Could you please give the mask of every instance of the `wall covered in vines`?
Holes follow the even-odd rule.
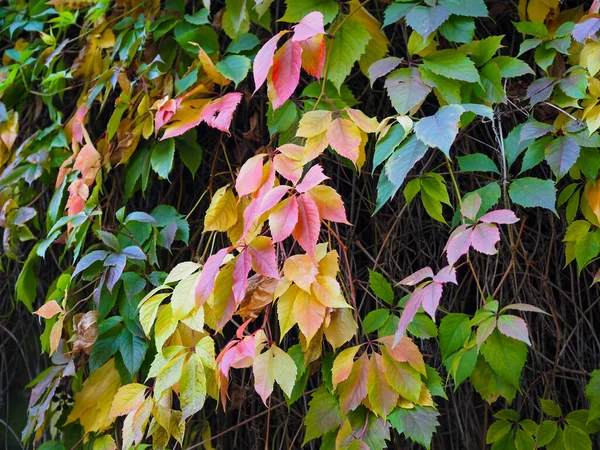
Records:
[[[600,289],[600,133],[600,3],[547,0],[349,0],[37,0],[10,0],[0,7],[0,151],[1,301],[0,436],[4,448],[77,449],[401,449],[405,448],[590,450],[600,445]]]

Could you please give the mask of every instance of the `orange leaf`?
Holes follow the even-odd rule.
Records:
[[[324,64],[326,47],[325,44],[324,35],[319,34],[301,43],[303,51],[302,56],[302,68],[308,73],[320,80]]]
[[[53,300],[41,306],[38,310],[34,311],[34,313],[46,319],[50,319],[57,314],[64,311],[62,309],[55,300]]]
[[[360,129],[350,120],[341,118],[337,118],[332,121],[327,130],[327,137],[332,148],[339,154],[349,159],[355,164],[359,156],[359,150],[361,143],[361,136]]]
[[[303,290],[299,290],[293,305],[293,314],[297,321],[300,329],[309,343],[323,323],[326,308],[311,295]]]
[[[367,353],[365,352],[355,361],[350,374],[347,379],[339,384],[337,389],[340,401],[340,409],[343,414],[345,414],[349,411],[356,409],[367,395],[367,382],[369,367]]]
[[[320,218],[318,208],[314,200],[310,196],[303,194],[298,197],[298,221],[292,233],[294,237],[300,245],[309,255],[313,255],[320,231]]]

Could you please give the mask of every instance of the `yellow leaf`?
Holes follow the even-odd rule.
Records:
[[[293,312],[293,307],[295,299],[300,291],[298,287],[292,284],[278,299],[277,302],[277,313],[280,329],[280,342],[286,334],[296,323],[296,319]]]
[[[217,191],[212,198],[211,203],[206,213],[204,223],[204,231],[219,231],[224,232],[235,225],[238,219],[237,208],[237,204],[233,191],[225,186]]]
[[[112,402],[109,417],[112,418],[119,416],[126,415],[135,410],[141,405],[144,400],[147,387],[145,385],[137,383],[132,383],[124,386],[120,387]]]
[[[67,419],[66,424],[79,420],[86,433],[103,431],[110,427],[115,418],[109,417],[112,401],[120,385],[120,376],[115,367],[114,358],[110,360],[90,375],[90,376],[83,384],[82,391],[75,393],[73,408]]]
[[[200,272],[196,272],[188,276],[179,282],[175,287],[172,294],[171,303],[172,314],[174,320],[180,320],[189,315],[196,305],[195,298],[195,289],[200,277]]]
[[[600,69],[600,43],[596,42],[590,42],[585,45],[580,54],[580,65],[588,69],[589,74],[593,77],[597,74]]]
[[[299,121],[298,129],[296,133],[297,137],[309,138],[314,137],[326,131],[332,119],[332,114],[330,111],[320,110],[306,112]]]
[[[324,255],[322,259],[318,260],[319,266],[319,275],[331,277],[335,278],[339,272],[339,265],[338,260],[339,258],[337,250],[333,250],[328,252]]]
[[[309,293],[311,285],[315,280],[318,273],[318,269],[310,255],[304,254],[294,255],[287,259],[284,264],[283,270],[285,277],[296,284],[301,289]]]
[[[309,162],[321,155],[325,150],[329,144],[327,137],[327,133],[323,132],[315,136],[308,138],[305,143],[304,150],[304,156],[303,163]]]
[[[376,19],[362,6],[360,0],[351,0],[349,3],[351,12],[348,21],[356,23],[356,26],[366,29],[371,37],[364,52],[360,57],[359,64],[361,70],[363,74],[368,75],[368,68],[375,62],[383,58],[387,53],[390,42],[382,29],[381,23]]]
[[[164,299],[171,295],[170,293],[163,293],[154,295],[147,300],[143,302],[139,312],[139,319],[145,334],[148,338],[153,325],[157,315],[158,309],[160,305]]]
[[[231,80],[225,77],[216,69],[215,65],[207,53],[203,50],[201,46],[196,43],[192,42],[190,43],[198,47],[198,57],[202,65],[204,71],[212,81],[222,86],[224,86],[232,82]]]
[[[93,450],[117,450],[116,444],[112,436],[108,435],[104,435],[96,438],[93,445]]]
[[[326,308],[312,295],[302,290],[299,290],[293,305],[293,314],[301,331],[304,335],[308,343],[309,343],[323,323],[325,316]]]
[[[325,331],[325,335],[329,343],[336,349],[351,339],[356,334],[357,324],[353,316],[352,310],[347,308],[342,309],[336,309],[331,312],[331,320]]]
[[[64,320],[64,313],[59,315],[57,320],[54,324],[51,330],[49,339],[50,343],[50,356],[54,353],[58,346],[61,338]]]
[[[174,319],[171,304],[160,306],[155,326],[155,340],[157,349],[160,350],[169,337],[174,333],[177,325],[177,320]]]
[[[332,370],[332,380],[333,388],[335,389],[339,383],[347,379],[352,369],[355,355],[361,346],[353,346],[342,351],[335,359],[333,363]]]
[[[585,190],[585,196],[588,205],[592,212],[600,223],[600,179],[596,179],[595,183],[589,182]]]
[[[371,118],[359,110],[353,109],[346,107],[345,110],[348,114],[349,118],[362,130],[368,133],[373,133],[377,131],[379,126],[379,123],[375,117]]]
[[[329,308],[350,308],[350,305],[347,304],[341,292],[340,286],[334,278],[326,276],[317,276],[315,281],[312,285],[312,291],[314,295],[321,304]]]
[[[139,407],[128,414],[124,421],[122,431],[123,449],[129,449],[132,445],[141,443],[142,442],[146,426],[149,420],[154,405],[151,397],[148,397]]]
[[[183,369],[179,386],[179,397],[181,405],[182,415],[183,421],[197,412],[203,407],[206,396],[206,377],[203,362],[197,354],[192,353],[189,359]]]

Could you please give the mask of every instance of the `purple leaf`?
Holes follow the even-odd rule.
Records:
[[[106,285],[108,289],[111,294],[114,286],[119,279],[125,267],[127,258],[124,254],[120,253],[118,254],[111,254],[105,261],[104,265],[110,267],[107,272],[106,279]]]
[[[461,208],[461,212],[462,216],[471,220],[475,221],[478,212],[481,206],[482,202],[481,197],[476,193],[472,193],[474,194],[468,196],[462,203]]]
[[[510,224],[518,222],[519,220],[514,213],[510,210],[502,209],[504,210],[497,210],[489,212],[480,218],[480,222],[488,223],[505,224]]]
[[[533,121],[526,122],[521,129],[520,134],[519,144],[529,140],[536,139],[549,133],[554,130],[554,127],[555,126],[541,122]]]
[[[106,251],[102,250],[95,250],[85,255],[79,262],[75,268],[71,277],[72,279],[78,274],[90,266],[97,261],[103,261],[110,254]]]
[[[577,42],[584,43],[585,39],[591,36],[596,34],[600,28],[600,19],[596,17],[591,17],[575,25],[572,32],[572,36]]]
[[[554,78],[545,77],[534,81],[528,86],[526,97],[530,99],[530,104],[535,106],[535,104],[546,100],[550,97],[557,82]]]
[[[475,250],[485,254],[492,255],[497,253],[495,246],[500,239],[499,228],[493,224],[483,223],[474,227],[471,237],[471,244]]]
[[[528,328],[526,322],[522,318],[512,315],[503,315],[498,318],[497,326],[499,331],[503,334],[507,336],[521,341],[527,344],[527,345],[531,345],[528,333]]]
[[[471,244],[471,235],[474,228],[464,225],[463,225],[456,228],[451,235],[446,245],[445,250],[447,255],[448,263],[452,265],[462,256],[467,253]]]
[[[131,259],[146,260],[146,256],[140,247],[136,246],[130,246],[125,248],[122,252],[126,257]]]
[[[195,296],[196,304],[199,305],[203,304],[209,297],[213,290],[215,281],[222,263],[229,251],[228,247],[220,250],[215,254],[210,256],[204,265],[197,285],[195,289]]]
[[[402,58],[392,57],[387,57],[373,63],[368,69],[368,73],[371,85],[372,86],[377,79],[381,77],[386,75],[396,68],[402,62]]]
[[[434,275],[432,269],[429,267],[425,267],[415,272],[404,279],[400,283],[401,285],[412,286],[416,285],[427,278],[432,278]]]

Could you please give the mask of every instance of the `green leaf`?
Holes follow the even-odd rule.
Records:
[[[459,351],[448,356],[444,361],[447,370],[453,377],[455,382],[454,389],[456,390],[460,384],[472,374],[476,364],[478,356],[478,351],[477,347],[473,347],[471,350],[461,349]]]
[[[406,16],[416,5],[413,3],[392,3],[384,10],[384,16],[383,27],[388,26],[398,21]]]
[[[23,303],[31,313],[33,310],[33,305],[37,297],[37,288],[39,281],[36,272],[37,263],[39,258],[36,252],[38,245],[35,245],[30,252],[18,276],[15,289],[17,300]]]
[[[182,135],[175,138],[175,146],[183,163],[188,169],[194,178],[196,173],[202,162],[203,150],[197,142],[197,133],[195,129],[191,129]]]
[[[556,213],[555,207],[556,199],[556,189],[553,180],[543,180],[536,178],[526,177],[513,180],[510,185],[509,190],[509,194],[513,202],[524,207],[542,207]]]
[[[298,122],[298,109],[294,101],[288,100],[279,108],[273,111],[271,104],[269,102],[269,109],[267,115],[267,123],[270,135],[272,136],[276,133],[282,133],[287,131],[291,128],[295,129],[294,125]]]
[[[436,74],[450,78],[473,83],[479,81],[479,74],[472,61],[459,51],[451,49],[446,49],[433,52],[423,58],[423,63],[426,68]]]
[[[186,14],[185,13],[184,20],[192,24],[197,25],[205,25],[210,23],[209,16],[209,12],[207,8],[200,8],[194,15]]]
[[[488,9],[483,0],[471,0],[467,1],[461,0],[440,0],[439,4],[443,6],[447,9],[453,14],[462,16],[475,17],[486,17],[488,14]]]
[[[567,174],[570,168],[574,165],[578,158],[580,153],[580,147],[574,139],[568,136],[562,136],[553,140],[548,146],[545,151],[545,155],[546,160],[556,177],[560,178]]]
[[[539,447],[543,447],[549,443],[553,440],[557,432],[557,422],[549,420],[544,420],[540,426],[538,444]]]
[[[440,348],[444,359],[455,352],[463,346],[471,335],[470,317],[468,315],[459,313],[450,313],[441,320],[439,330],[439,334]]]
[[[378,330],[382,327],[388,318],[390,314],[388,310],[382,309],[377,309],[372,311],[371,311],[364,317],[363,322],[363,327],[365,334],[368,334]]]
[[[449,157],[450,149],[458,133],[460,117],[465,111],[463,107],[459,105],[447,105],[440,108],[434,115],[423,118],[416,123],[414,127],[415,133],[418,139],[430,147],[437,147]]]
[[[514,387],[518,389],[520,383],[521,373],[527,357],[528,351],[525,343],[503,335],[495,329],[492,333],[482,345],[480,351],[483,356],[494,372],[507,381]]]
[[[539,22],[513,22],[514,26],[519,32],[537,37],[544,39],[548,37],[548,31],[546,27],[543,23]]]
[[[475,27],[475,23],[473,19],[468,17],[463,17],[455,15],[451,15],[449,19],[445,21],[439,29],[439,32],[449,41],[460,43],[469,43],[473,38]]]
[[[509,169],[516,160],[521,153],[533,142],[533,139],[521,140],[521,132],[523,128],[524,124],[522,124],[510,130],[511,131],[504,140],[504,147],[505,155]]]
[[[260,41],[255,34],[245,33],[240,35],[234,40],[230,43],[226,50],[226,53],[240,53],[246,51],[251,50],[260,45]]]
[[[313,394],[309,404],[309,408],[306,414],[304,424],[306,428],[306,432],[302,446],[308,442],[323,435],[329,431],[340,426],[342,421],[339,404],[337,397],[329,393],[323,384]]]
[[[552,400],[544,399],[540,399],[540,402],[543,412],[547,415],[554,418],[558,418],[562,417],[562,411],[559,405]]]
[[[124,331],[119,338],[119,351],[122,357],[125,366],[131,375],[134,376],[138,371],[145,357],[148,346],[146,341],[142,338],[133,334],[127,330]]]
[[[486,155],[479,153],[463,156],[457,157],[459,163],[459,167],[461,171],[466,172],[493,172],[499,174],[501,174],[495,163]]]
[[[306,15],[314,11],[320,11],[323,15],[325,24],[332,22],[339,10],[338,4],[333,0],[285,0],[286,8],[284,16],[280,20],[280,21],[297,23],[301,21]]]
[[[503,34],[498,36],[492,36],[481,40],[473,41],[470,46],[471,55],[471,59],[478,67],[483,65],[489,61],[499,49],[503,38]]]
[[[166,140],[157,142],[152,149],[151,160],[151,167],[158,175],[164,179],[168,179],[168,175],[172,168],[175,148],[173,137]]]
[[[432,89],[429,86],[425,85],[421,77],[420,71],[414,67],[408,68],[398,69],[388,76],[385,82],[385,86],[389,98],[393,106],[399,114],[406,114],[414,108],[420,106]]]
[[[331,43],[329,58],[329,69],[327,75],[329,82],[330,80],[339,92],[342,85],[356,63],[364,52],[368,43],[371,39],[371,35],[368,32],[365,27],[359,26],[350,21],[346,20],[341,26]],[[293,4],[300,3],[304,3],[305,0],[298,1],[294,0]],[[336,8],[337,10],[337,3],[333,2]]]
[[[596,370],[591,373],[591,377],[585,390],[586,396],[590,402],[589,415],[589,421],[600,418],[600,370]]]
[[[375,147],[375,152],[373,158],[373,171],[384,161],[390,157],[390,156],[402,141],[406,134],[406,130],[399,124],[393,124],[382,139],[378,141]]]
[[[377,272],[373,271],[369,269],[369,284],[371,289],[375,294],[379,298],[383,300],[388,304],[393,305],[394,297],[393,289],[389,283],[382,275]]]
[[[243,80],[245,79],[250,68],[250,59],[241,55],[231,55],[220,61],[214,66],[221,74],[230,79],[233,80],[236,86]]]
[[[567,449],[588,450],[592,450],[592,442],[590,438],[584,431],[580,429],[570,425],[566,425],[563,431],[563,440],[565,448]]]
[[[515,446],[517,450],[530,450],[535,448],[535,442],[532,436],[520,428],[516,433],[515,438]]]
[[[486,443],[491,444],[497,441],[502,437],[511,431],[513,424],[510,422],[503,420],[497,420],[489,427],[486,436]]]
[[[401,408],[396,408],[389,417],[391,423],[398,433],[403,433],[408,438],[424,446],[428,449],[430,448],[431,440],[436,428],[439,424],[437,419],[439,412],[432,408],[417,406],[409,410]]]
[[[533,75],[534,73],[530,66],[523,61],[517,58],[506,56],[498,56],[489,61],[497,65],[503,78],[510,78],[517,77],[529,74]]]
[[[432,396],[438,396],[447,399],[447,397],[443,386],[441,377],[439,373],[433,368],[427,365],[426,368],[426,386],[429,390]]]
[[[477,392],[481,395],[484,400],[490,404],[497,400],[498,396],[503,396],[509,404],[516,397],[516,388],[494,371],[486,361],[484,357],[479,356],[474,370],[470,377],[470,381]]]
[[[548,136],[537,140],[531,144],[525,153],[521,166],[519,173],[519,175],[524,172],[536,166],[544,160],[546,149],[553,140],[553,136]]]

